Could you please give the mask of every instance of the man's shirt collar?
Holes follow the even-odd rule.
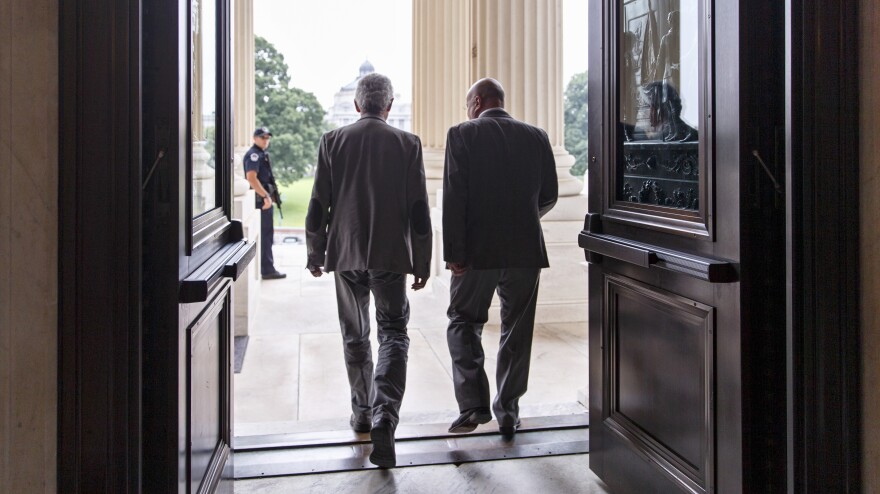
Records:
[[[478,118],[486,117],[493,118],[512,118],[510,114],[504,109],[499,107],[496,107],[485,110],[480,114]]]
[[[362,112],[360,118],[361,119],[370,118],[379,120],[385,122],[385,118],[384,120],[379,114],[373,113],[368,113]]]

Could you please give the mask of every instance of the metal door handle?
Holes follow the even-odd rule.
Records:
[[[237,221],[232,221],[228,243],[219,249],[211,258],[206,261],[186,278],[180,282],[179,297],[179,303],[190,303],[207,301],[210,292],[225,278],[230,278],[235,282],[245,270],[256,253],[256,243],[244,238],[241,223]]]
[[[655,252],[646,249],[621,242],[615,237],[601,234],[594,234],[586,232],[582,232],[579,236],[578,241],[580,247],[592,253],[610,257],[646,268],[657,262],[658,258]]]
[[[600,263],[604,255],[645,268],[658,268],[683,274],[714,283],[737,282],[738,276],[735,264],[726,260],[714,259],[650,245],[627,239],[601,233],[601,220],[599,214],[586,214],[584,229],[578,236],[578,245],[585,250],[586,260],[591,263]]]
[[[256,251],[256,243],[244,239],[238,242],[238,247],[233,255],[227,261],[223,268],[223,276],[228,277],[235,281],[243,274],[251,260],[255,257]]]

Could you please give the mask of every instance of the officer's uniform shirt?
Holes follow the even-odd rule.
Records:
[[[256,171],[258,181],[265,186],[272,181],[272,176],[269,159],[269,153],[263,150],[254,144],[243,157],[243,162],[245,174],[250,171]]]
[[[271,195],[270,186],[273,180],[269,157],[269,153],[255,145],[253,145],[244,156],[243,160],[245,175],[250,171],[256,171],[258,180]],[[262,208],[263,203],[263,199],[259,194],[255,194],[255,207]]]

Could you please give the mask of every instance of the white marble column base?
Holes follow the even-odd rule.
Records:
[[[250,188],[249,182],[244,178],[243,161],[244,154],[248,151],[249,147],[236,147],[234,151],[234,158],[232,166],[233,174],[233,196],[238,197],[244,195]],[[236,220],[241,218],[234,217]]]
[[[254,206],[255,198],[255,191],[247,189],[242,195],[233,197],[233,218],[242,221],[244,235],[249,241],[258,243],[256,255],[246,270],[235,283],[233,288],[234,308],[234,336],[246,336],[254,324],[256,317],[260,295],[261,281],[259,266],[261,262],[261,258],[259,246],[261,226],[261,220],[259,212]]]
[[[425,147],[423,150],[423,158],[426,176],[426,183],[430,206],[437,206],[437,192],[441,189],[442,185],[445,157],[445,148],[431,148]]]
[[[553,210],[541,220],[549,259],[550,267],[542,270],[536,313],[536,323],[585,322],[588,317],[587,294],[587,274],[583,268],[584,258],[583,250],[577,245],[577,237],[583,227],[583,217],[587,210],[586,203],[586,195],[561,197]],[[446,268],[443,259],[442,200],[438,200],[438,206],[431,209],[434,234],[433,267],[434,287],[442,296],[441,289],[448,296],[450,273]],[[490,308],[489,323],[498,324],[500,320],[498,299],[495,297]]]
[[[556,163],[556,170],[559,190],[558,191],[560,197],[573,196],[580,194],[583,188],[583,182],[575,176],[571,175],[570,170],[576,160],[564,147],[555,147],[553,150]]]

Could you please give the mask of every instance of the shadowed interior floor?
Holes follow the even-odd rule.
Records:
[[[294,492],[313,493],[359,493],[392,494],[398,493],[439,494],[482,494],[486,493],[529,494],[610,494],[607,486],[588,469],[589,455],[579,455],[556,456],[470,463],[439,465],[383,470],[365,470],[346,472],[243,480],[235,481],[235,494],[277,494]]]

